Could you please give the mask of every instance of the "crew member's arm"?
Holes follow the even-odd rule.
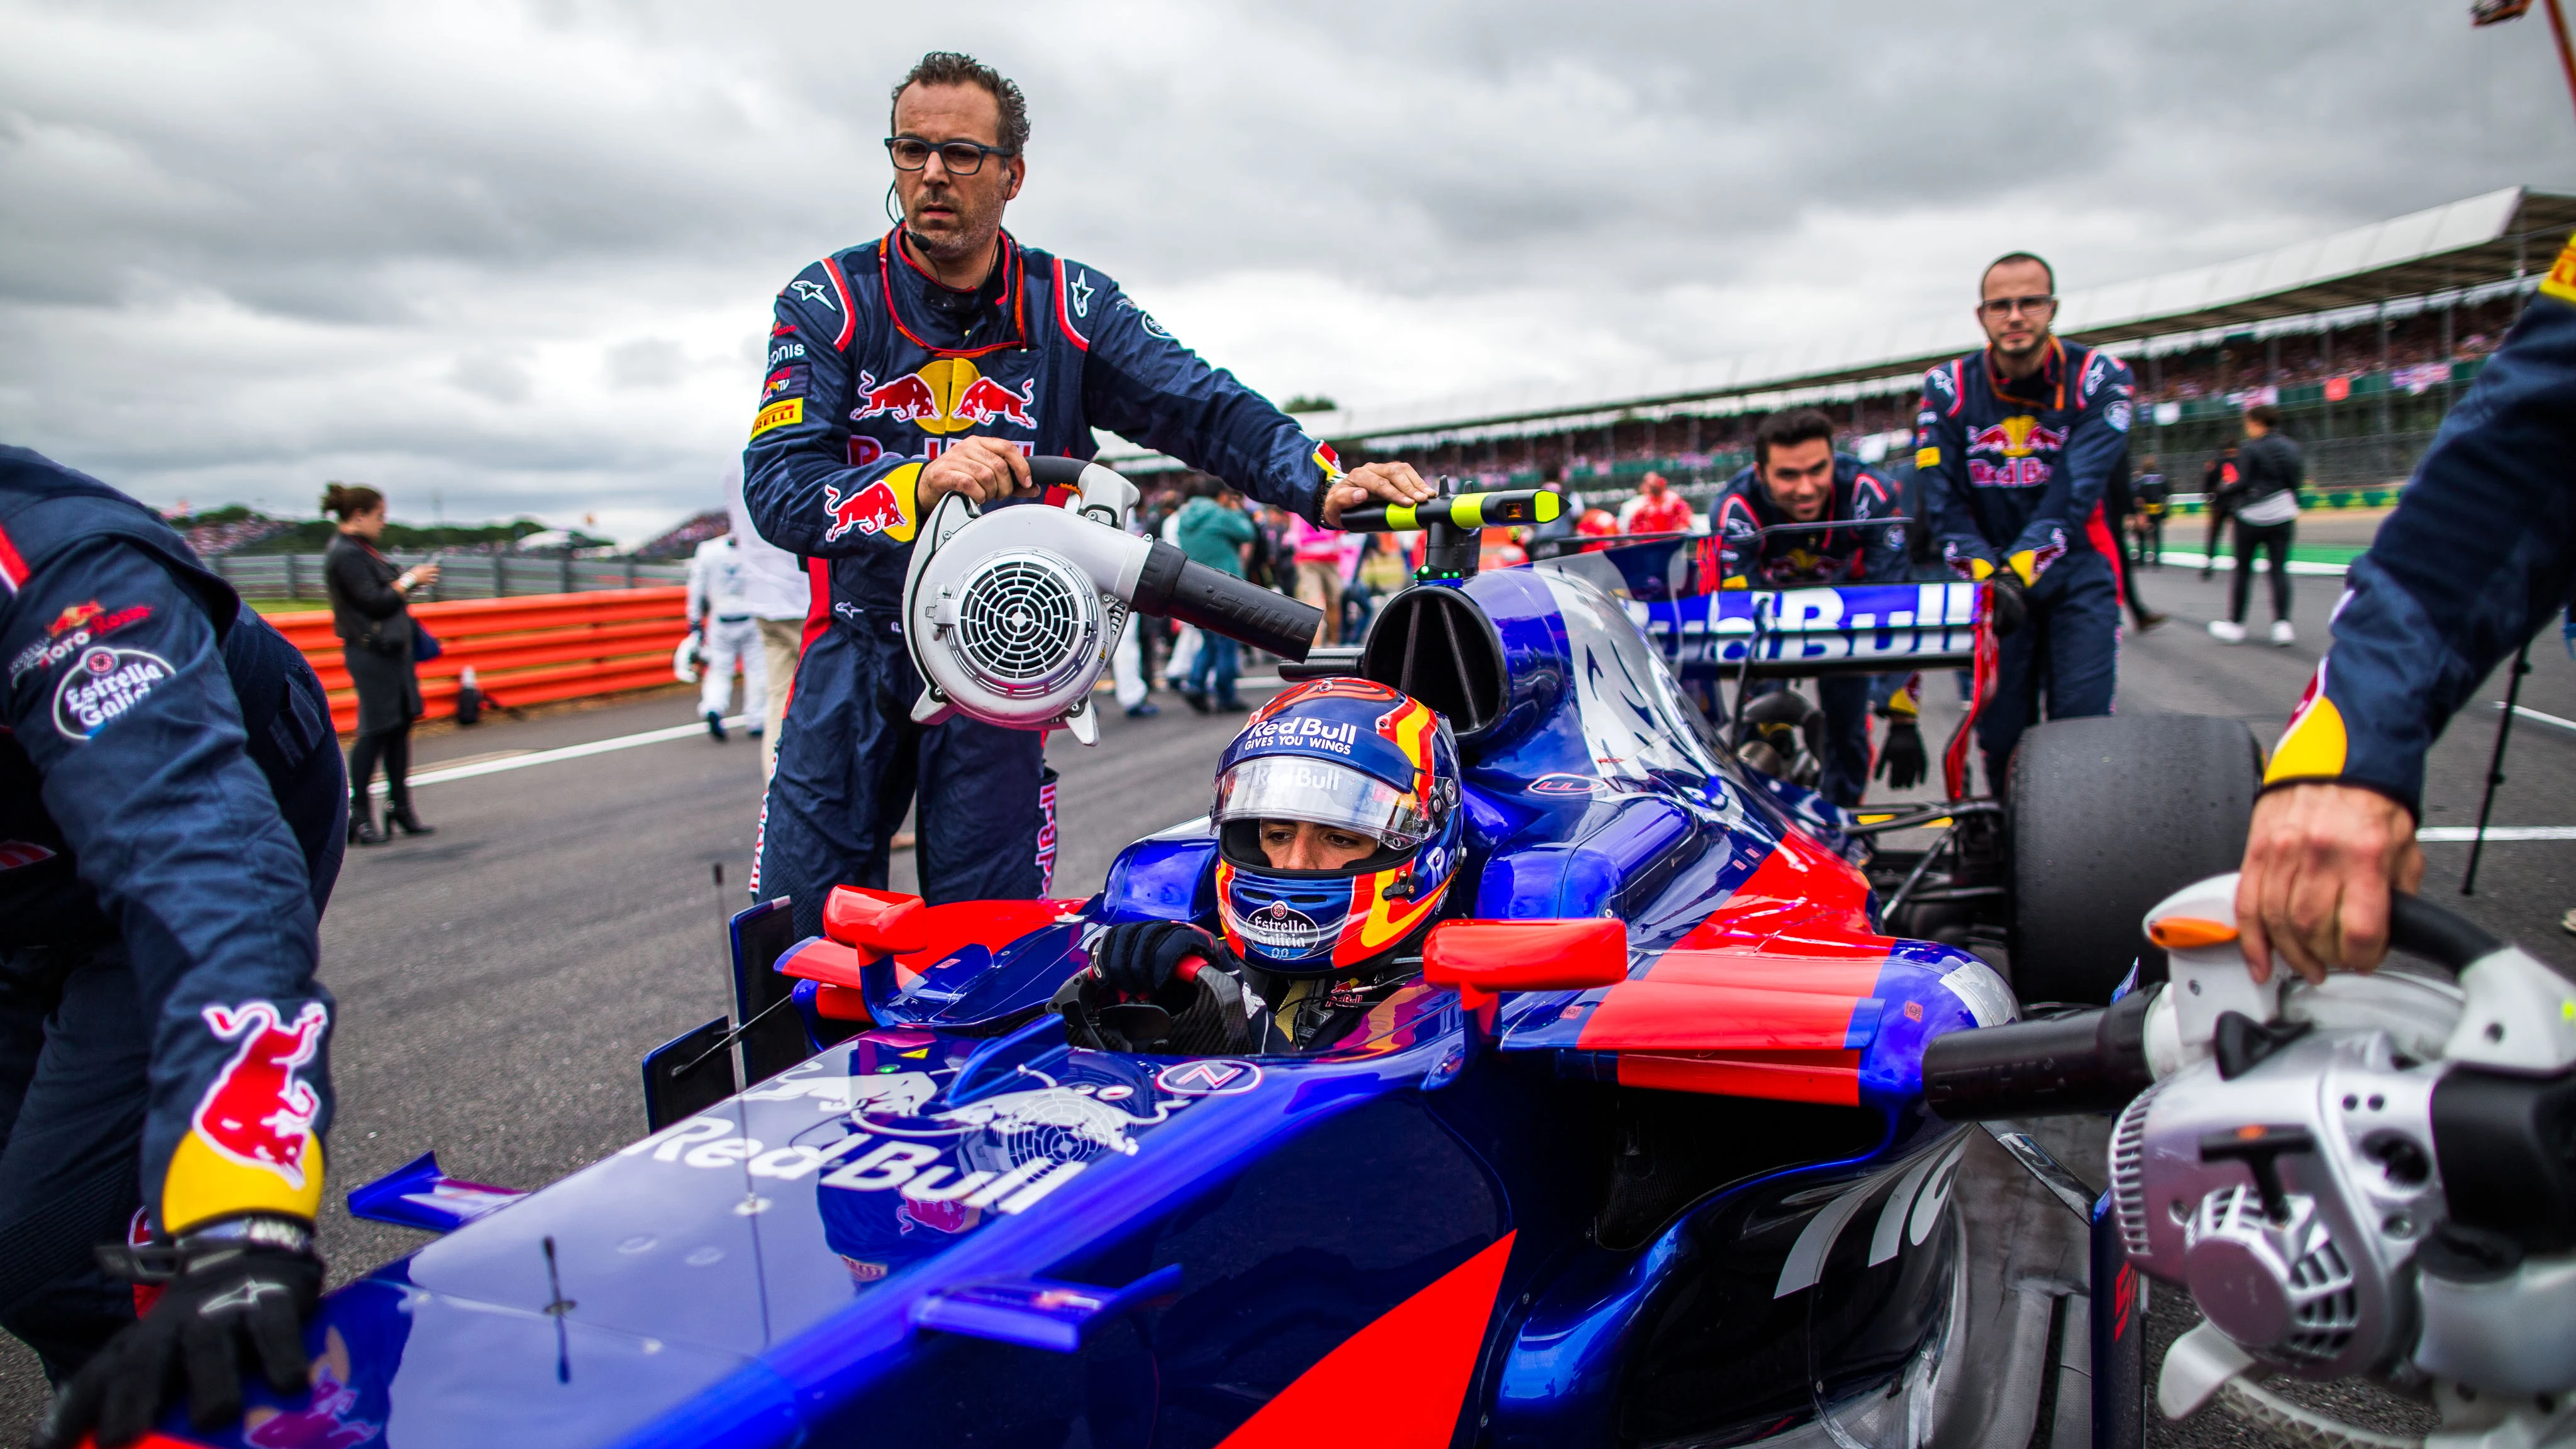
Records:
[[[794,554],[810,557],[868,557],[891,553],[911,540],[924,509],[914,496],[921,460],[879,455],[873,439],[854,439],[847,425],[859,389],[892,380],[854,377],[846,348],[856,326],[851,312],[872,294],[847,285],[833,262],[816,262],[800,273],[776,299],[770,341],[771,375],[787,372],[783,386],[762,392],[743,459],[746,509],[761,537]]]
[[[2389,888],[2412,890],[2423,867],[2412,838],[2420,813],[2424,755],[2445,724],[2493,668],[2566,604],[2576,573],[2576,391],[2576,246],[2570,247],[2469,393],[2451,413],[2368,553],[2354,564],[2331,626],[2335,639],[2271,758],[2249,836],[2237,903],[2247,959],[2258,974],[2268,974],[2271,949],[2314,980],[2331,966],[2370,969],[2385,955]]]
[[[310,1221],[320,1202],[330,1094],[324,1067],[331,998],[316,982],[317,917],[306,862],[265,778],[247,755],[239,708],[204,608],[145,552],[105,538],[59,554],[20,588],[0,633],[0,658],[29,662],[6,685],[6,721],[41,776],[43,802],[73,848],[81,876],[119,929],[154,1041],[140,1185],[159,1227],[172,1234],[242,1213],[275,1213]],[[121,624],[74,649],[58,649],[45,624],[93,604]]]
[[[2058,463],[2035,509],[2005,552],[2008,563],[2029,584],[2067,550],[2072,535],[2085,529],[2127,451],[2134,390],[2130,369],[2098,348],[2090,353],[2073,387],[2081,403]]]
[[[1718,558],[1719,589],[1748,589],[1759,566],[1760,525],[1741,489],[1760,484],[1746,473],[1738,475],[1712,505],[1712,531]]]
[[[1923,500],[1923,526],[1931,529],[1944,562],[1961,577],[1983,580],[1999,565],[1993,550],[1981,533],[1967,495],[1964,422],[1959,363],[1953,362],[1928,371],[1916,431],[1917,496]]]
[[[1407,464],[1373,464],[1345,473],[1330,446],[1306,434],[1295,422],[1223,369],[1213,367],[1181,343],[1105,276],[1092,271],[1087,312],[1083,400],[1088,420],[1134,442],[1165,452],[1229,482],[1260,502],[1281,506],[1326,528],[1336,525],[1341,509],[1373,497],[1397,504],[1426,502],[1436,491]]]
[[[1907,552],[1906,529],[1922,525],[1879,523],[1861,529],[1862,579],[1875,583],[1907,582],[1912,567]],[[1867,467],[1856,472],[1851,486],[1853,520],[1867,524],[1901,515],[1897,488],[1888,480]]]

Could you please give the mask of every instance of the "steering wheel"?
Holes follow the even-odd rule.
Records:
[[[1097,967],[1088,966],[1068,979],[1048,1004],[1065,1021],[1072,1044],[1094,1050],[1173,1055],[1235,1055],[1250,1051],[1253,1035],[1243,988],[1234,975],[1194,956],[1182,962],[1171,981],[1151,1001],[1126,998],[1107,987]]]

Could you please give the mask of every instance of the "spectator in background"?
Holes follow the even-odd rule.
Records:
[[[1687,501],[1672,492],[1666,479],[1658,473],[1650,473],[1643,478],[1638,494],[1621,508],[1619,518],[1621,530],[1629,534],[1684,533],[1695,531],[1694,515]]]
[[[1364,602],[1359,631],[1362,635],[1382,599],[1403,589],[1411,581],[1411,568],[1400,539],[1393,533],[1360,534],[1363,548],[1351,592]]]
[[[1290,516],[1288,542],[1294,562],[1294,597],[1323,611],[1314,642],[1317,648],[1338,644],[1342,609],[1345,534]]]
[[[2257,550],[2268,553],[2275,620],[2268,637],[2276,647],[2296,642],[2290,618],[2293,595],[2287,565],[2299,511],[2299,490],[2305,481],[2303,453],[2295,442],[2278,431],[2278,410],[2267,403],[2248,408],[2243,422],[2247,440],[2239,452],[2239,480],[2233,508],[2236,522],[2235,575],[2232,582],[2230,618],[2209,623],[2210,634],[2229,644],[2242,642]]]
[[[2158,460],[2154,454],[2147,454],[2133,487],[2137,508],[2129,524],[2136,544],[2134,555],[2137,562],[2160,570],[2163,529],[2170,499],[2170,485],[2158,469]]]
[[[2233,504],[2239,479],[2237,442],[2230,440],[2204,465],[2202,485],[2207,520],[2201,577],[2205,580],[2213,577],[2229,509]]]
[[[768,712],[766,665],[749,595],[750,584],[738,535],[730,533],[700,543],[692,556],[687,575],[687,609],[692,631],[698,638],[703,670],[699,709],[711,738],[720,743],[728,739],[722,721],[732,696],[732,682],[738,663],[743,677],[743,708],[756,737],[764,735]]]
[[[1247,569],[1260,532],[1243,508],[1241,496],[1220,482],[1215,497],[1196,497],[1178,514],[1177,543],[1192,561],[1237,578],[1247,577]],[[1182,696],[1194,711],[1206,715],[1212,708],[1233,711],[1244,707],[1237,696],[1238,648],[1235,640],[1207,631],[1199,631],[1198,649]]]
[[[774,772],[783,717],[802,650],[802,633],[813,593],[801,559],[761,538],[751,524],[738,478],[727,502],[733,537],[740,546],[751,615],[756,621],[766,688],[766,711],[761,733],[764,783]]]
[[[357,736],[351,748],[348,769],[351,795],[348,841],[363,845],[384,844],[396,827],[414,836],[433,832],[414,812],[408,790],[409,734],[423,707],[414,660],[415,632],[406,606],[409,590],[436,583],[440,568],[435,562],[402,571],[375,547],[388,519],[385,497],[374,488],[333,483],[324,496],[323,510],[339,515],[338,533],[325,556],[325,585],[348,670],[358,698]],[[383,830],[373,820],[371,780],[381,760],[389,793]]]

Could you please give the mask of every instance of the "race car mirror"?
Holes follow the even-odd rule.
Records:
[[[830,939],[876,957],[921,951],[927,945],[920,897],[845,885],[833,887],[826,900],[823,918],[824,934]]]
[[[1504,991],[1577,990],[1615,984],[1626,979],[1629,965],[1625,922],[1615,918],[1510,921],[1448,921],[1434,927],[1425,945],[1424,979],[1432,985],[1458,989],[1471,1004]]]

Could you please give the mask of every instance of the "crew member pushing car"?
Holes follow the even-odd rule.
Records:
[[[1796,409],[1770,415],[1755,433],[1755,462],[1733,477],[1712,505],[1712,535],[1704,547],[1721,588],[1794,587],[1855,583],[1902,583],[1908,580],[1907,536],[1893,483],[1858,459],[1832,449],[1832,422],[1816,409]],[[1879,772],[1899,791],[1921,783],[1929,766],[1916,719],[1916,691],[1905,688],[1912,675],[1902,672],[1819,678],[1816,690],[1827,722],[1827,741],[1818,788],[1831,802],[1846,807],[1860,804],[1872,772],[1868,722],[1873,707],[1890,721]]]
[[[1094,267],[1023,246],[999,225],[1026,174],[1027,111],[1017,86],[965,55],[926,55],[895,90],[889,152],[904,220],[883,238],[834,253],[800,272],[777,297],[767,375],[744,461],[749,513],[764,538],[815,561],[814,608],[756,848],[755,894],[792,894],[797,930],[815,933],[832,884],[886,885],[889,843],[917,789],[920,885],[928,901],[1033,897],[1039,890],[1041,736],[958,718],[924,729],[908,719],[921,686],[898,634],[901,595],[916,526],[944,493],[991,505],[1031,492],[1030,455],[1092,457],[1095,426],[1168,453],[1327,527],[1359,501],[1424,502],[1435,490],[1404,463],[1341,471],[1332,451],[1234,378],[1200,360]]]
[[[2272,950],[2314,981],[2330,967],[2373,968],[2386,953],[2390,889],[2414,892],[2424,867],[2416,842],[2427,749],[2493,668],[2568,604],[2576,576],[2576,367],[2576,240],[2570,240],[2504,344],[2446,420],[2371,547],[2348,571],[2346,593],[2328,618],[2333,641],[2271,757],[2251,824],[2237,899],[2241,944],[2258,980],[2268,978]]]
[[[1461,850],[1460,774],[1450,730],[1434,711],[1385,685],[1344,676],[1308,682],[1284,692],[1258,711],[1221,758],[1211,819],[1220,843],[1213,869],[1216,920],[1125,922],[1100,930],[1087,945],[1105,988],[1149,1001],[1165,995],[1185,961],[1195,958],[1235,975],[1247,990],[1255,1051],[1315,1050],[1339,1042],[1378,1004],[1419,974],[1421,937],[1444,911]]]
[[[0,1325],[35,1349],[58,1392],[35,1438],[40,1447],[70,1446],[92,1427],[110,1447],[136,1438],[184,1383],[199,1427],[218,1428],[239,1416],[243,1339],[271,1384],[285,1392],[305,1382],[301,1321],[318,1298],[323,1268],[310,1247],[332,1102],[326,1062],[334,1002],[316,980],[317,923],[346,846],[347,782],[322,686],[301,655],[200,564],[185,542],[135,499],[21,448],[0,448],[0,659],[6,659],[6,711],[0,735]],[[95,1250],[139,1231],[160,1295],[138,1323],[136,1290],[103,1269]]]
[[[2036,256],[2013,252],[1989,264],[1977,312],[1990,344],[1927,372],[1917,431],[1917,462],[1925,486],[1926,522],[1935,530],[1946,562],[1964,578],[1995,580],[2000,626],[2020,624],[2000,641],[1996,682],[1977,723],[1991,790],[2005,792],[2013,747],[2043,709],[2051,720],[2109,714],[2115,690],[2119,592],[2111,555],[2116,549],[2101,507],[2109,477],[2128,447],[2133,385],[2129,368],[2105,351],[2054,337],[2053,271]]]

